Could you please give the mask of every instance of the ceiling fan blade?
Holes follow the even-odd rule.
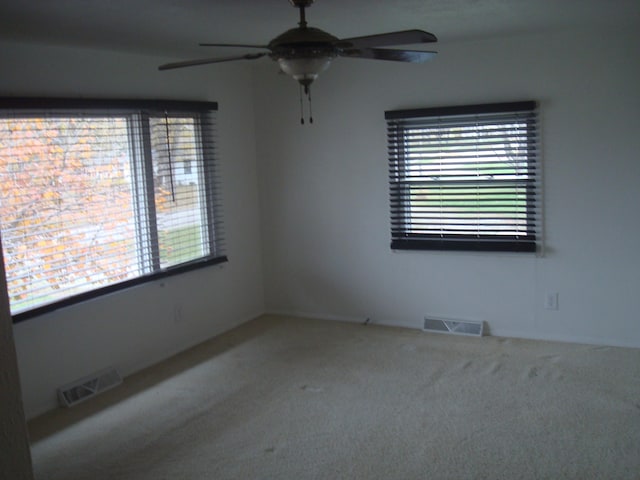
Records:
[[[268,54],[266,53],[258,53],[254,54],[247,54],[239,56],[220,58],[220,57],[200,59],[177,62],[165,64],[158,67],[159,70],[166,70],[179,68],[225,62],[239,60],[251,60],[260,58]]]
[[[269,47],[265,45],[242,44],[237,44],[215,43],[200,43],[199,46],[210,47],[230,47],[253,48],[257,48],[266,49]]]
[[[414,63],[421,63],[434,58],[437,52],[428,51],[410,50],[364,48],[362,49],[354,49],[344,50],[339,54],[346,57],[383,60],[398,61]]]
[[[428,43],[437,42],[437,38],[431,33],[416,29],[412,30],[400,31],[338,40],[336,47],[343,48],[364,48],[379,47],[401,45],[408,45],[422,43]]]

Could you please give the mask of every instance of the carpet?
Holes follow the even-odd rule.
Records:
[[[640,479],[640,350],[490,337],[477,338],[435,334],[405,329],[276,316],[263,316],[129,378],[119,387],[68,410],[55,410],[29,423],[36,480],[279,479]]]

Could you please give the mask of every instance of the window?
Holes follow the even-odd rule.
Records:
[[[391,216],[392,249],[426,250],[431,249],[452,250],[535,251],[539,241],[538,134],[536,102],[520,102],[469,106],[395,111],[387,111]]]
[[[190,269],[226,261],[223,250],[214,158],[214,121],[217,104],[206,102],[21,99],[0,99],[0,226],[11,309],[15,321],[98,295]]]

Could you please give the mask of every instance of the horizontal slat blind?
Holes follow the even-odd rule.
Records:
[[[214,151],[215,104],[175,102],[162,103],[114,101],[111,109],[108,101],[68,101],[73,108],[67,108],[64,100],[8,100],[0,102],[0,223],[11,307],[14,316],[80,300],[117,288],[128,286],[190,263],[223,260],[222,226],[218,203]]]
[[[513,104],[497,104],[447,108],[387,112],[392,245],[393,249],[463,249],[476,250],[535,251],[539,230],[539,170],[538,149],[539,139],[536,106],[533,101]]]
[[[217,190],[213,182],[217,178],[214,163],[197,160],[213,157],[214,145],[212,138],[206,139],[202,134],[202,126],[210,131],[213,118],[205,119],[188,116],[150,117],[152,161],[154,174],[154,191],[157,220],[159,250],[157,260],[162,269],[210,255],[212,251],[222,250],[222,236],[216,240],[215,230],[222,234],[222,224],[214,221],[221,219],[220,206],[217,199],[213,195]],[[213,217],[215,228],[212,232],[207,226],[207,216]]]

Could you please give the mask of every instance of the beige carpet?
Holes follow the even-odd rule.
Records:
[[[122,386],[73,409],[56,411],[30,423],[36,480],[288,479],[640,479],[640,350],[503,339],[459,337],[384,327],[266,316],[256,320],[155,367],[125,380]]]

